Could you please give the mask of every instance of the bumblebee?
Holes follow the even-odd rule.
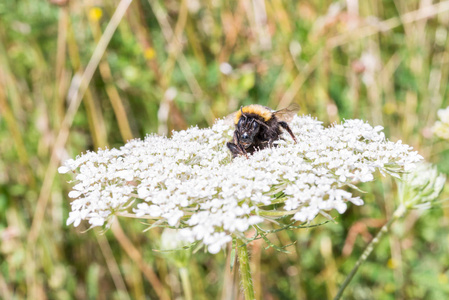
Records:
[[[288,123],[299,110],[298,104],[293,104],[286,108],[276,111],[262,105],[254,104],[247,106],[241,107],[240,110],[227,117],[228,120],[232,118],[236,129],[233,136],[233,140],[227,143],[228,148],[232,154],[233,158],[240,155],[248,156],[258,150],[261,150],[268,147],[272,147],[275,141],[282,139],[282,132],[281,128],[288,132],[295,142],[297,142],[296,138],[288,124]]]

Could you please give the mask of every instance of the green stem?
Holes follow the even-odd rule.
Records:
[[[191,285],[187,268],[183,267],[179,268],[182,286],[184,291],[184,295],[186,300],[191,300],[193,299]]]
[[[349,284],[352,279],[358,270],[361,264],[366,260],[373,250],[375,246],[379,243],[384,234],[388,232],[394,222],[399,219],[403,217],[407,210],[405,206],[402,203],[396,210],[393,215],[387,223],[383,225],[381,229],[377,234],[374,239],[372,239],[365,249],[361,256],[359,258],[351,271],[348,275],[343,283],[334,299],[335,300],[341,299],[342,296],[345,289]]]
[[[290,215],[292,215],[299,211],[297,210],[287,211],[283,211],[269,210],[271,211],[263,210],[259,210],[258,213],[259,216],[265,216],[280,217]]]
[[[246,244],[241,239],[237,238],[237,249],[239,265],[240,273],[240,279],[243,290],[245,296],[245,300],[254,300],[255,298],[254,290],[251,275],[248,252]]]

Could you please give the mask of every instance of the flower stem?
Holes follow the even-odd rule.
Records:
[[[191,285],[187,268],[183,267],[179,268],[182,286],[184,291],[184,295],[186,300],[192,300],[192,292]]]
[[[240,273],[240,279],[243,290],[245,296],[245,300],[254,300],[255,296],[254,291],[249,262],[248,250],[246,244],[241,239],[237,238],[237,249],[239,265]]]
[[[259,212],[258,210],[258,215],[261,216],[276,217],[280,217],[290,215],[292,215],[299,211],[297,210],[288,211],[276,210],[269,210],[271,211],[264,210],[260,210]]]
[[[384,234],[388,232],[394,222],[400,218],[402,218],[407,211],[407,209],[402,203],[395,211],[389,221],[384,225],[383,225],[381,229],[377,234],[370,242],[367,246],[362,254],[359,258],[351,271],[348,275],[343,283],[334,299],[335,300],[341,299],[342,296],[345,289],[349,284],[358,270],[361,264],[366,260],[373,250],[375,246],[379,243]]]

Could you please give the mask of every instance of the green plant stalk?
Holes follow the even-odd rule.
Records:
[[[241,239],[237,238],[237,249],[239,265],[240,273],[240,279],[245,298],[245,300],[251,300],[255,299],[255,297],[249,262],[248,250],[246,244]]]
[[[189,273],[186,267],[180,267],[179,270],[181,281],[184,293],[184,296],[186,300],[191,300],[193,299],[192,294],[192,290],[190,281],[189,277]]]
[[[389,232],[392,225],[395,221],[403,217],[407,211],[407,207],[403,204],[400,205],[395,211],[390,219],[387,223],[383,225],[381,229],[377,234],[370,242],[367,246],[362,254],[359,258],[351,271],[348,275],[343,283],[334,299],[335,300],[341,299],[344,291],[351,281],[361,265],[366,260],[373,250],[376,245],[380,242],[385,233]]]
[[[268,211],[264,210],[261,210],[257,212],[259,216],[276,217],[281,217],[294,214],[299,211],[298,210],[286,211],[280,211],[272,210]]]

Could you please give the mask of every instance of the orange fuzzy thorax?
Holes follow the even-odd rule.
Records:
[[[252,104],[244,107],[240,110],[237,111],[235,115],[234,123],[237,124],[240,119],[242,115],[242,111],[246,114],[255,114],[261,116],[264,120],[266,122],[272,118],[272,111],[271,111],[267,108],[261,105],[256,104]]]

